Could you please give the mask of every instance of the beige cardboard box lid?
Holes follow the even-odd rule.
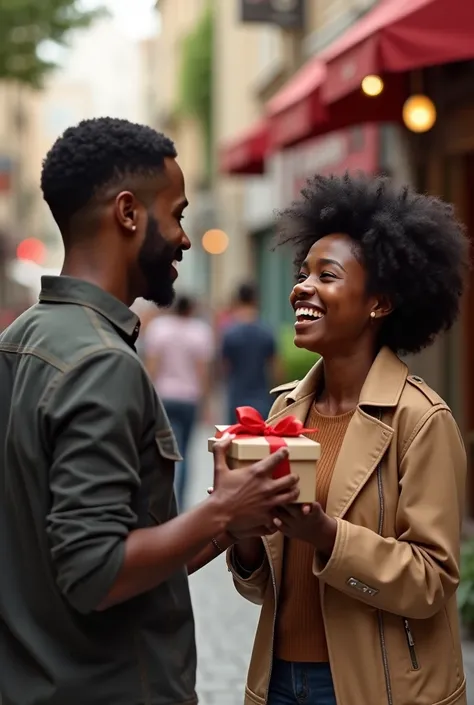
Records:
[[[232,442],[229,451],[230,457],[244,461],[256,461],[268,456],[270,453],[270,446],[265,436],[241,437],[237,436]],[[318,460],[320,456],[321,447],[319,443],[304,436],[296,437],[283,437],[286,443],[289,451],[289,457],[290,461]],[[208,438],[208,449],[211,453],[215,443],[218,439],[216,437]],[[229,426],[216,426],[217,431],[224,431]]]

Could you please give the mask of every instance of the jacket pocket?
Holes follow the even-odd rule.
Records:
[[[159,430],[155,435],[155,466],[149,499],[148,514],[153,524],[158,525],[174,517],[177,511],[174,495],[174,465],[182,459],[176,440],[171,428]]]
[[[450,698],[460,687],[463,681],[462,663],[458,665],[447,618],[443,609],[430,618],[424,619],[409,619],[384,612],[384,619],[388,661],[393,692],[393,702],[402,705],[433,705],[437,703],[451,702]],[[453,620],[456,618],[453,605]]]
[[[451,695],[444,699],[433,704],[436,705],[455,705],[459,703],[459,705],[465,705],[466,701],[465,699],[466,689],[466,682],[465,677],[461,684]]]
[[[183,459],[180,453],[176,439],[172,430],[170,429],[165,429],[158,431],[155,435],[155,441],[160,455],[166,459],[177,463]]]
[[[415,642],[410,626],[408,619],[403,619],[403,624],[405,632],[407,644],[408,649],[411,663],[412,670],[419,670],[420,667],[416,650],[416,646]]]

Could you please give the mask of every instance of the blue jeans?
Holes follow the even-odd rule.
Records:
[[[274,660],[267,705],[337,705],[333,686],[333,682],[329,663],[299,663]]]
[[[195,422],[197,410],[197,405],[192,403],[184,402],[179,400],[163,399],[163,403],[176,439],[183,461],[176,466],[175,485],[175,489],[178,506],[181,511],[184,509],[185,505],[188,480],[188,448]]]

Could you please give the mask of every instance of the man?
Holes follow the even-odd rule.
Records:
[[[173,310],[170,314],[155,318],[148,327],[144,343],[146,364],[148,371],[162,402],[178,442],[183,461],[177,466],[175,485],[178,506],[181,511],[186,506],[188,479],[188,448],[200,405],[208,401],[210,376],[210,364],[214,355],[214,338],[212,329],[207,323],[196,316],[196,303],[190,296],[180,295],[177,299]]]
[[[215,456],[214,494],[199,506],[177,518],[173,489],[173,463],[180,458],[167,417],[134,347],[139,330],[139,319],[128,309],[136,297],[143,297],[165,307],[172,302],[176,267],[190,243],[180,224],[187,201],[173,143],[149,128],[114,119],[98,119],[67,130],[47,155],[42,172],[42,192],[60,229],[66,249],[62,277],[44,277],[39,301],[0,336],[0,434],[2,490],[0,494],[0,646],[0,690],[4,705],[173,705],[195,703],[195,648],[193,619],[186,574],[208,562],[237,537],[266,530],[272,509],[297,497],[296,478],[271,479],[272,468],[285,456],[272,456],[249,471],[229,471],[224,461],[229,439],[220,443]]]
[[[228,410],[228,424],[236,423],[235,407],[248,405],[253,406],[266,418],[271,406],[271,399],[269,393],[271,377],[278,377],[278,367],[275,338],[271,330],[259,320],[258,303],[258,295],[256,287],[250,283],[244,283],[237,288],[231,323],[224,329],[222,340],[222,357],[227,390]]]

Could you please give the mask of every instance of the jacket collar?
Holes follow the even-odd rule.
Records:
[[[327,511],[332,516],[343,518],[368,480],[372,473],[376,471],[393,437],[394,431],[383,411],[395,407],[398,403],[408,375],[408,368],[387,348],[383,348],[375,359],[362,389],[356,411],[347,429],[335,466],[327,503]],[[304,423],[313,401],[316,389],[323,373],[322,361],[319,361],[302,381],[285,397],[286,407],[268,420],[273,423],[284,416],[293,415]],[[375,408],[381,411],[378,415],[373,413]]]
[[[359,399],[359,407],[371,407],[384,408],[395,407],[398,403],[408,375],[408,370],[405,364],[388,348],[384,346],[376,357],[363,386]],[[323,361],[319,360],[309,372],[285,398],[288,404],[301,401],[309,396],[313,397],[323,375]]]
[[[130,342],[134,344],[138,336],[140,328],[140,320],[126,305],[110,294],[98,287],[81,279],[65,276],[48,276],[41,277],[42,286],[38,301],[57,304],[66,303],[78,304],[89,308],[104,316],[116,328],[123,333]]]

